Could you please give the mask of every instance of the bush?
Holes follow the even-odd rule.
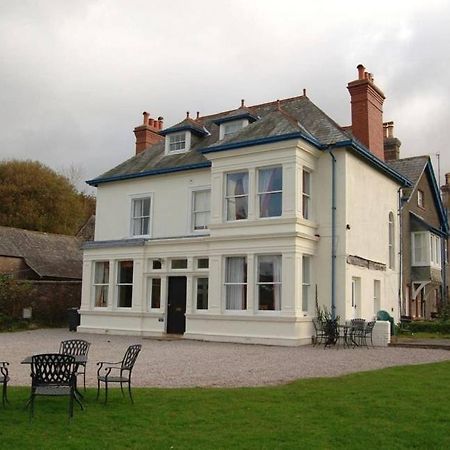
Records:
[[[23,309],[31,306],[34,290],[32,286],[29,282],[18,281],[8,275],[0,275],[0,330],[13,328],[15,323],[19,324],[22,320]]]
[[[445,334],[450,334],[450,321],[448,320],[446,321],[413,321],[408,324],[408,328],[412,333],[423,332]]]

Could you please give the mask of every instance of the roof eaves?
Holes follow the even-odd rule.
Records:
[[[125,180],[136,178],[139,178],[147,176],[158,175],[189,170],[192,170],[210,167],[212,163],[209,161],[205,161],[203,162],[197,163],[165,168],[154,169],[136,173],[125,174],[113,176],[102,178],[98,178],[86,181],[87,184],[93,186],[97,186],[102,183]]]
[[[412,185],[411,181],[393,169],[388,166],[371,152],[359,143],[352,139],[351,140],[341,141],[330,145],[330,148],[335,148],[350,147],[358,154],[368,161],[369,163],[400,183],[401,184],[410,188]]]
[[[432,167],[430,157],[425,167],[425,171],[427,171],[431,185],[438,211],[441,219],[441,223],[443,224],[443,229],[447,234],[449,230],[447,217],[445,213],[439,188]]]
[[[220,145],[207,147],[199,149],[200,152],[205,153],[209,153],[223,151],[259,145],[276,142],[299,138],[303,139],[308,142],[320,149],[327,148],[316,139],[303,133],[299,131],[299,132],[290,133],[286,134],[253,139],[245,141],[234,142]]]

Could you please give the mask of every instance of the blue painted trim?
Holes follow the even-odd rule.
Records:
[[[180,126],[176,126],[160,131],[158,134],[165,136],[168,134],[170,134],[183,131],[190,131],[200,136],[204,136],[208,134],[208,132],[204,129],[195,127],[191,125],[184,125]]]
[[[388,166],[381,160],[359,143],[351,139],[347,140],[338,142],[329,146],[332,148],[336,148],[349,147],[356,151],[356,153],[369,161],[372,165],[386,173],[389,176],[400,182],[403,186],[412,187],[411,181],[394,170]]]
[[[213,121],[216,125],[220,125],[220,124],[232,121],[243,119],[249,119],[250,122],[254,122],[258,120],[258,117],[253,115],[250,113],[246,112],[246,113],[239,114],[234,116],[227,116],[219,118]]]
[[[426,229],[441,237],[447,237],[447,232],[442,230],[440,230],[434,227],[428,223],[423,219],[412,211],[409,211],[409,213],[414,219],[415,220],[422,224]]]
[[[148,176],[165,174],[183,171],[199,169],[203,168],[207,168],[211,166],[211,162],[209,161],[199,163],[186,165],[182,166],[167,168],[155,169],[137,173],[120,175],[102,178],[98,178],[86,181],[87,184],[93,186],[98,186],[100,184],[108,182],[125,180],[144,177]]]
[[[327,148],[316,139],[301,132],[295,132],[287,134],[254,139],[246,141],[242,141],[225,144],[220,145],[212,147],[207,147],[199,150],[200,152],[205,153],[210,153],[235,149],[239,148],[259,145],[276,142],[299,138],[301,138],[307,141],[315,146],[320,149]]]
[[[437,183],[431,163],[430,158],[428,158],[427,164],[425,170],[427,171],[434,196],[435,204],[436,204],[443,228],[444,233],[448,233],[449,229],[448,221],[445,212],[444,208],[440,194],[440,190]]]

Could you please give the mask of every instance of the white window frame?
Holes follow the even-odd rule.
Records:
[[[152,276],[147,278],[147,290],[148,306],[148,310],[151,311],[160,311],[162,306],[163,301],[162,300],[162,288],[163,280],[162,276]],[[157,308],[152,306],[153,300],[153,283],[155,279],[159,279],[160,281],[159,304],[161,305]]]
[[[236,120],[231,120],[221,123],[219,127],[219,140],[223,140],[224,138],[233,134],[248,126],[249,122],[248,119],[238,119]],[[227,132],[227,126],[232,126],[230,127],[235,129],[231,132]]]
[[[118,309],[131,310],[133,307],[133,298],[134,284],[135,268],[135,264],[133,259],[121,259],[116,261],[115,266],[116,270],[115,271],[115,288],[116,306]],[[131,283],[119,282],[120,271],[119,267],[121,262],[130,262],[130,260],[133,264],[133,277]],[[120,298],[119,291],[122,286],[131,286],[131,306],[119,306]]]
[[[258,217],[264,219],[269,219],[279,217],[281,217],[283,213],[283,166],[281,165],[275,165],[277,166],[259,167],[257,170],[257,199]],[[260,181],[260,172],[266,170],[271,170],[273,169],[281,169],[281,175],[282,185],[281,190],[269,191],[259,191]],[[280,215],[268,216],[261,216],[261,210],[260,203],[262,196],[269,194],[276,194],[281,193],[281,208]]]
[[[209,276],[205,275],[201,275],[194,277],[194,287],[195,285],[194,294],[195,310],[200,312],[204,311],[208,311],[209,307]],[[208,280],[207,302],[207,308],[198,308],[198,297],[197,299],[198,293],[198,280],[200,279],[204,279]]]
[[[256,256],[256,280],[255,278],[257,303],[256,307],[259,313],[272,313],[281,311],[282,305],[282,279],[283,275],[282,270],[283,270],[282,263],[282,254],[261,254]],[[266,257],[275,257],[279,258],[280,262],[280,281],[268,282],[259,282],[260,268],[260,259]],[[278,305],[274,305],[274,309],[270,309],[266,310],[260,308],[259,287],[262,285],[266,285],[279,286],[279,292],[280,298],[278,308],[275,307]]]
[[[185,271],[189,269],[189,258],[185,257],[173,257],[175,258],[171,258],[169,263],[169,267],[168,269],[172,271]],[[186,267],[176,268],[173,267],[173,262],[175,261],[186,261]]]
[[[224,191],[224,200],[225,198],[224,207],[224,217],[227,222],[238,222],[244,220],[248,220],[249,216],[249,211],[250,189],[251,189],[250,184],[250,175],[248,170],[237,170],[239,171],[227,172],[224,175],[224,184],[225,182]],[[247,174],[247,194],[231,195],[227,195],[228,180],[228,176],[235,174]],[[247,201],[247,217],[242,219],[228,219],[228,203],[230,199],[243,198],[245,197]]]
[[[190,212],[191,210],[190,224],[190,228],[191,232],[198,234],[199,233],[208,233],[208,229],[211,216],[211,187],[200,187],[191,190],[191,200],[190,198],[191,205]],[[194,210],[195,204],[195,197],[197,193],[201,193],[204,192],[209,192],[209,209],[205,210],[197,210],[199,211]],[[197,213],[209,213],[209,219],[208,223],[205,228],[195,228],[196,216]]]
[[[388,268],[394,270],[395,268],[395,221],[393,212],[389,212],[388,219]]]
[[[224,310],[227,312],[239,313],[243,313],[248,311],[248,286],[249,266],[248,259],[246,255],[227,255],[224,259],[224,301],[225,299]],[[227,266],[229,258],[243,258],[245,262],[246,272],[245,282],[231,282],[227,281]],[[245,286],[245,308],[234,309],[232,308],[227,308],[228,299],[227,296],[227,286],[237,286],[237,285],[241,286]]]
[[[417,206],[421,208],[423,208],[425,207],[424,202],[424,191],[419,189],[418,188],[417,195]]]
[[[430,253],[432,256],[430,259],[430,265],[433,267],[441,269],[441,238],[438,236],[432,233],[430,233]],[[433,259],[433,255],[434,253],[434,257]]]
[[[312,257],[309,255],[303,255],[302,258],[302,310],[304,313],[308,313],[310,308],[311,300],[311,263]],[[308,268],[308,279],[306,279],[305,272],[305,268],[307,264]]]
[[[110,283],[111,279],[111,270],[112,266],[111,261],[107,260],[97,260],[93,262],[92,282],[93,290],[93,307],[98,308],[103,310],[106,308],[110,307],[111,293]],[[107,282],[103,283],[96,283],[95,281],[96,275],[96,271],[97,263],[108,263],[108,278]],[[96,305],[96,295],[97,287],[107,287],[106,294],[106,303],[104,306],[100,306]]]
[[[201,271],[208,271],[209,269],[209,258],[207,257],[199,257],[195,258],[195,269]],[[200,268],[199,265],[199,260],[207,260],[208,262],[208,267],[204,268]]]
[[[427,231],[420,231],[418,232],[411,232],[411,256],[412,266],[430,266],[430,233]],[[423,259],[416,259],[416,239],[420,236],[425,238],[424,242],[423,253]]]
[[[144,194],[134,195],[130,196],[130,214],[129,235],[131,238],[148,237],[152,236],[153,214],[153,193],[142,193]],[[146,199],[148,198],[150,200],[149,217],[148,234],[134,234],[134,223],[135,219],[142,219],[147,216],[138,217],[134,218],[134,202],[137,201]]]
[[[312,200],[311,202],[312,194],[312,172],[306,168],[302,168],[302,217],[307,220],[311,220],[312,216]],[[306,192],[304,182],[305,177],[304,174],[308,174],[308,188],[309,192]],[[308,206],[305,209],[305,203]]]
[[[190,151],[192,138],[191,131],[187,130],[183,130],[185,131],[180,131],[172,133],[168,133],[165,137],[165,154],[168,155],[183,153]],[[175,150],[171,150],[171,145],[176,144],[170,140],[178,136],[180,137],[184,134],[184,147]]]
[[[373,295],[373,299],[374,315],[376,318],[376,316],[378,312],[381,308],[381,280],[376,279],[377,280],[374,280],[373,290],[374,288]]]

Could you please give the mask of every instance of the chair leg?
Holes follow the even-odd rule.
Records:
[[[34,393],[32,393],[30,399],[30,423],[34,415],[34,405],[35,397]]]
[[[96,400],[100,399],[99,398],[100,388],[100,380],[98,380],[98,384],[97,391]]]
[[[106,405],[108,398],[108,383],[109,382],[105,381],[105,399],[104,404]]]
[[[131,383],[129,379],[128,384],[128,388],[130,399],[132,404],[134,404],[134,402],[131,391]]]
[[[84,391],[86,391],[86,368],[84,365],[83,377],[83,381]]]
[[[73,403],[74,397],[78,403],[80,402],[76,399],[74,391],[71,391],[69,402],[69,421],[73,416]],[[81,402],[80,405],[81,407]]]
[[[125,395],[124,394],[123,387],[123,383],[121,380],[120,385],[121,391],[123,398]]]
[[[2,393],[2,401],[3,407],[5,407],[5,403],[7,400],[7,395],[6,391],[7,387],[7,383],[6,380],[3,384]]]

